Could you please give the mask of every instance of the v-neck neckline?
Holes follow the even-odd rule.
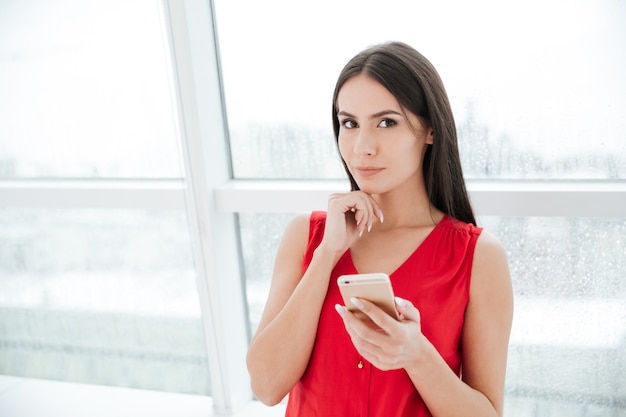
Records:
[[[410,253],[408,257],[402,262],[399,265],[394,271],[389,274],[390,277],[394,275],[399,271],[414,257],[420,252],[422,251],[422,247],[430,240],[432,240],[435,233],[444,223],[449,221],[449,217],[445,212],[443,217],[433,228],[414,250]],[[352,257],[352,253],[351,249],[347,249],[347,257],[350,264],[353,270],[357,273],[361,273],[357,268]]]

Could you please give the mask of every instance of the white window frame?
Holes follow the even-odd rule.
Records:
[[[467,180],[467,186],[475,211],[480,216],[559,217],[585,217],[618,218],[626,217],[626,180],[537,180],[533,181],[503,180]],[[38,180],[0,180],[0,207],[62,208],[159,209],[186,209],[186,181],[181,179],[161,180]],[[228,178],[211,185],[209,192],[214,203],[216,213],[294,213],[316,209],[325,209],[329,193],[346,191],[349,187],[347,180],[241,180]],[[210,157],[211,164],[218,159]],[[201,157],[196,163],[204,164]]]
[[[190,220],[212,388],[213,412],[217,415],[233,415],[253,400],[245,365],[245,353],[248,343],[247,307],[244,293],[236,214],[246,212],[298,212],[325,208],[329,193],[348,190],[348,181],[233,180],[229,159],[228,140],[212,1],[204,0],[162,0],[173,65],[174,92],[177,102],[185,179],[166,180],[0,180],[0,207],[75,208],[125,208],[186,209]],[[470,194],[478,216],[601,217],[626,217],[626,181],[520,181],[510,180],[484,181],[467,181]]]
[[[474,209],[478,216],[561,217],[626,217],[626,181],[609,180],[605,181],[569,180],[467,180],[467,186]],[[217,186],[214,191],[219,212],[273,212],[294,213],[314,209],[326,209],[329,193],[350,190],[348,181],[282,180],[231,180]]]
[[[224,103],[212,1],[198,0],[164,0],[163,4],[170,48],[174,85],[174,93],[177,103],[184,169],[186,205],[194,251],[199,294],[211,381],[213,412],[217,415],[231,415],[239,411],[252,400],[252,396],[245,361],[248,340],[247,311],[243,286],[243,274],[240,260],[236,216],[232,213],[217,211],[212,189],[232,177],[229,154]]]

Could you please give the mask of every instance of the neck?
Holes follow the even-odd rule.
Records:
[[[398,227],[408,227],[423,226],[437,224],[444,215],[430,203],[424,186],[415,188],[411,191],[398,189],[382,194],[376,194],[372,196],[379,203],[384,215],[384,223],[381,225],[383,229]]]

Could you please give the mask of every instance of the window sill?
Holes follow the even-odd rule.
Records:
[[[88,415],[92,417],[172,417],[207,417],[214,416],[211,398],[204,396],[133,389],[24,378],[0,375],[0,415],[15,417],[82,417]],[[275,417],[284,415],[284,406],[266,407],[256,401],[252,401],[232,417]]]
[[[467,180],[467,186],[475,211],[479,216],[566,217],[623,217],[626,204],[626,180]],[[155,180],[0,180],[0,207],[77,208],[185,209],[185,185],[181,179]],[[213,195],[218,211],[226,213],[257,212],[292,213],[326,208],[329,193],[349,190],[348,180],[230,180],[214,188]]]
[[[467,180],[467,186],[475,211],[479,216],[568,217],[623,217],[626,204],[626,181],[616,180]],[[214,189],[217,210],[224,212],[275,212],[294,213],[316,209],[326,209],[329,193],[350,190],[347,181],[319,180],[308,180],[296,181],[232,180]]]

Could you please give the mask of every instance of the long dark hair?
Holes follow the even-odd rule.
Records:
[[[417,116],[433,129],[433,144],[428,146],[423,163],[423,172],[426,188],[430,202],[438,209],[456,219],[477,225],[464,181],[458,148],[456,126],[445,88],[441,79],[433,65],[421,54],[409,45],[399,42],[392,42],[378,45],[365,49],[349,61],[340,74],[333,95],[333,127],[336,140],[338,141],[339,129],[337,98],[340,89],[349,78],[359,74],[365,74],[385,87],[398,101],[401,106]],[[344,160],[342,161],[353,191],[359,189]]]

